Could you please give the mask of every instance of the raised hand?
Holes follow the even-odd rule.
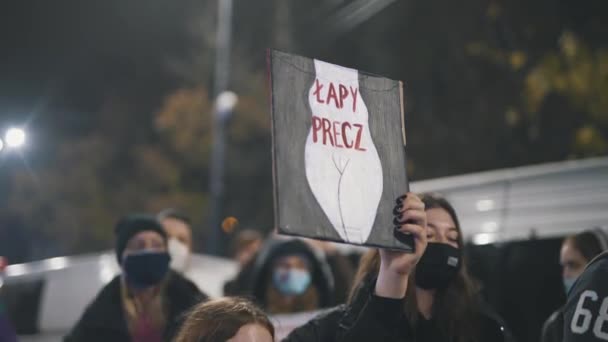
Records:
[[[381,263],[375,290],[376,295],[389,298],[403,298],[407,289],[408,283],[408,277],[423,254],[427,245],[426,222],[426,215],[424,203],[414,193],[410,193],[397,199],[394,212],[395,216],[394,221],[396,229],[403,233],[412,235],[414,242],[414,252],[407,252],[384,249],[380,249]]]

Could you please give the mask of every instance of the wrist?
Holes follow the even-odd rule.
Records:
[[[383,298],[400,299],[404,298],[407,290],[408,285],[408,281],[409,275],[396,273],[381,267],[376,283],[375,290],[374,292],[376,296],[383,297]]]

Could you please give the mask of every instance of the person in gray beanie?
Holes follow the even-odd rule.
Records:
[[[105,286],[85,311],[81,318],[64,340],[70,342],[77,341],[131,341],[135,342],[144,341],[154,342],[170,341],[179,328],[181,317],[194,305],[207,298],[193,283],[169,269],[170,257],[167,250],[167,235],[154,216],[142,214],[134,214],[121,219],[115,227],[115,248],[117,260],[123,272]]]

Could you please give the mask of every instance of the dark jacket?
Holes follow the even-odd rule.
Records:
[[[317,289],[319,293],[320,308],[326,308],[335,305],[334,292],[334,280],[329,266],[325,259],[316,254],[306,243],[298,239],[292,239],[288,240],[271,240],[265,244],[258,254],[253,264],[253,268],[250,279],[250,289],[243,294],[251,294],[262,307],[266,307],[266,290],[271,280],[271,274],[274,262],[281,257],[286,255],[299,254],[304,255],[311,263],[311,269],[312,283]]]
[[[121,295],[121,277],[117,276],[108,284],[104,287],[93,301],[87,308],[79,321],[64,341],[69,342],[94,342],[98,341],[127,342],[131,341],[124,313]],[[164,293],[167,305],[167,324],[164,334],[164,340],[170,341],[177,331],[183,315],[194,305],[203,300],[207,299],[206,295],[200,292],[196,285],[175,272],[171,271],[168,277]]]
[[[373,294],[375,282],[370,282],[361,288],[350,305],[342,305],[320,315],[301,327],[293,331],[283,342],[321,342],[340,341],[349,342],[368,341],[401,342],[417,341],[422,342],[433,342],[444,341],[444,339],[425,339],[436,331],[432,327],[432,322],[420,320],[416,327],[417,333],[411,327],[405,315],[403,300],[378,297]],[[479,308],[481,336],[480,342],[513,342],[512,337],[500,322],[500,318],[490,310],[486,308]]]
[[[226,281],[223,287],[223,292],[224,296],[244,296],[251,295],[252,289],[252,282],[253,274],[255,269],[254,265],[258,254],[257,254],[241,268],[235,278],[230,280]]]
[[[555,311],[545,322],[542,329],[541,338],[541,342],[562,342],[563,338],[563,313],[561,308]]]
[[[606,251],[595,257],[586,267],[584,271],[578,278],[569,292],[566,304],[563,308],[563,342],[577,342],[606,341],[606,306],[608,295],[608,251]]]

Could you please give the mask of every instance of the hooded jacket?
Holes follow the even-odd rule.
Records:
[[[253,296],[259,304],[263,307],[267,306],[266,290],[270,284],[272,278],[271,274],[275,261],[284,256],[297,254],[302,255],[310,262],[312,279],[311,285],[316,287],[319,294],[319,302],[320,308],[326,308],[334,305],[334,280],[329,265],[323,258],[318,255],[304,242],[298,239],[282,240],[269,240],[258,254],[252,266],[249,291],[245,291],[245,294],[249,294]]]

